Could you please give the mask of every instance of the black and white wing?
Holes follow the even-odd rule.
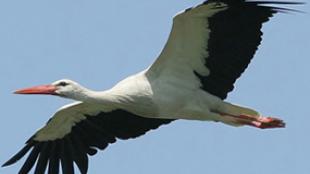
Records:
[[[67,106],[60,110],[49,120],[47,124],[28,140],[23,148],[2,166],[7,166],[13,164],[19,160],[29,152],[30,152],[27,158],[19,172],[19,174],[26,174],[35,166],[34,174],[44,174],[47,169],[49,174],[59,174],[60,163],[62,168],[62,173],[67,174],[74,174],[74,162],[77,166],[82,174],[86,174],[88,169],[88,156],[97,154],[97,149],[103,150],[110,144],[114,143],[118,139],[126,139],[135,138],[144,134],[151,129],[155,129],[164,124],[169,124],[172,120],[164,119],[160,119],[144,118],[133,114],[125,110],[117,109],[104,108],[100,105],[89,104],[78,102]]]
[[[225,0],[209,0],[196,7],[188,9],[181,13],[175,16],[171,33],[167,42],[162,52],[159,57],[149,69],[147,73],[148,77],[154,80],[160,81],[162,83],[171,83],[186,87],[188,89],[195,89],[200,88],[222,99],[226,98],[228,93],[233,90],[236,79],[238,79],[248,66],[262,40],[262,34],[261,29],[263,23],[268,21],[275,13],[288,11],[289,9],[270,6],[277,4],[300,4],[295,2],[263,1]]]

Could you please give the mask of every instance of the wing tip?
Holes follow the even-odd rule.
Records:
[[[221,2],[229,4],[233,4],[248,3],[267,4],[280,4],[293,5],[306,4],[306,2],[300,1],[296,2],[292,1],[284,1],[268,0],[207,0],[202,3],[205,4],[215,2]]]
[[[306,2],[302,2],[284,1],[275,1],[271,0],[273,1],[246,1],[247,4],[251,4],[263,7],[270,8],[270,9],[276,11],[274,12],[285,13],[293,12],[300,13],[304,13],[303,11],[290,8],[281,7],[277,6],[272,6],[275,5],[302,5],[306,4]]]
[[[31,141],[27,142],[25,146],[13,156],[0,167],[6,167],[11,165],[15,163],[25,156],[27,152],[28,153],[29,152],[33,145],[33,143],[34,142]]]
[[[9,163],[9,159],[8,161],[1,165],[1,167],[6,167],[12,164]]]
[[[304,11],[298,10],[290,8],[283,7],[279,7],[282,5],[286,6],[285,5],[289,6],[294,5],[303,5],[308,3],[301,1],[293,2],[295,1],[285,1],[267,0],[261,0],[263,1],[257,0],[206,0],[208,1],[204,1],[201,5],[206,5],[210,3],[224,3],[228,5],[228,6],[245,5],[254,6],[258,7],[267,8],[274,13],[287,13],[285,14],[294,13],[307,13]],[[190,9],[189,9],[185,11],[192,10]]]

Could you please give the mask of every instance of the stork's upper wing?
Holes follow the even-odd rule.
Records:
[[[279,11],[286,11],[287,9],[268,6],[274,4],[297,4],[299,3],[281,2],[277,2],[233,0],[209,0],[201,5],[187,10],[179,14],[174,18],[172,30],[168,40],[161,54],[154,64],[148,70],[147,75],[154,80],[159,80],[163,83],[171,83],[185,86],[187,88],[201,88],[210,93],[223,99],[227,97],[227,93],[233,90],[233,85],[236,80],[244,71],[247,67],[255,53],[261,41],[262,32],[261,31],[262,24],[267,21],[275,13]]]
[[[143,118],[121,109],[113,110],[108,108],[104,108],[100,105],[92,105],[78,102],[68,106],[58,111],[50,121],[32,137],[27,142],[23,149],[10,159],[3,166],[11,165],[21,159],[26,153],[30,151],[30,153],[24,164],[20,170],[19,174],[27,174],[36,163],[35,174],[44,174],[48,165],[48,174],[59,174],[59,166],[61,163],[62,169],[62,173],[67,174],[74,174],[74,162],[77,166],[82,174],[86,174],[88,167],[88,155],[93,155],[97,153],[97,147],[101,150],[105,149],[110,144],[115,142],[117,138],[120,139],[125,139],[134,138],[144,134],[151,129],[155,129],[164,124],[169,124],[172,120],[164,119]]]

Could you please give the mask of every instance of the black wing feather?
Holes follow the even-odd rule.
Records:
[[[19,174],[27,174],[33,167],[35,163],[40,152],[41,147],[42,143],[38,143],[40,144],[35,144],[33,148],[25,162],[21,169],[20,168]]]
[[[85,174],[87,173],[88,165],[88,160],[85,148],[85,146],[82,142],[81,144],[81,140],[80,140],[73,135],[71,135],[70,138],[72,142],[73,145],[74,143],[74,146],[70,146],[71,150],[72,148],[73,159],[74,161],[77,165],[81,173],[81,174]]]
[[[301,3],[287,2],[260,1],[228,0],[213,0],[205,2],[223,2],[229,4],[229,7],[225,10],[219,12],[208,19],[210,32],[207,51],[208,51],[209,55],[206,59],[206,67],[210,70],[210,74],[206,76],[201,75],[196,72],[194,72],[200,80],[202,84],[202,89],[222,99],[226,98],[228,93],[233,90],[235,81],[238,79],[245,70],[253,57],[262,39],[261,37],[263,33],[261,32],[262,24],[268,21],[275,13],[279,11],[279,7],[262,6],[268,4],[299,4]],[[284,8],[281,10],[290,10]]]
[[[59,172],[59,160],[60,162],[58,153],[59,151],[59,140],[54,141],[49,142],[47,142],[51,144],[51,150],[49,158],[49,161],[48,174],[58,174]]]
[[[4,166],[8,166],[13,164],[22,158],[33,146],[33,144],[31,143],[27,143],[22,149],[9,160],[4,164],[2,165]]]
[[[97,149],[103,150],[110,144],[116,142],[116,139],[124,139],[135,138],[144,134],[151,129],[155,129],[162,125],[167,124],[174,120],[162,119],[144,118],[123,110],[116,110],[106,113],[102,112],[95,116],[86,115],[87,119],[81,121],[73,126],[71,132],[64,137],[53,141],[46,141],[42,142],[35,140],[35,136],[34,136],[28,140],[24,148],[22,149],[2,166],[7,166],[13,164],[23,157],[28,151],[31,151],[19,173],[22,174],[27,174],[33,167],[37,161],[35,172],[37,174],[44,174],[48,165],[48,174],[59,174],[60,163],[62,169],[62,173],[70,174],[74,174],[74,162],[78,167],[81,173],[82,174],[86,174],[88,169],[88,155],[92,156],[97,153]]]
[[[46,142],[45,143],[44,142],[40,151],[41,151],[41,152],[39,156],[35,171],[35,174],[44,174],[47,167],[48,160],[49,154],[51,149],[50,148],[51,144]]]

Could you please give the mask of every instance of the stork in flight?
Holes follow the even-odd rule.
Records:
[[[26,153],[30,152],[18,174],[27,174],[35,165],[34,174],[44,174],[46,170],[50,174],[58,174],[61,166],[63,174],[74,174],[74,162],[82,174],[86,174],[88,169],[88,157],[96,154],[98,149],[103,150],[110,144],[115,143],[117,139],[124,139],[135,138],[144,134],[149,130],[154,129],[178,119],[209,121],[221,122],[232,126],[250,126],[258,128],[278,128],[286,126],[282,120],[270,117],[263,117],[255,110],[224,101],[228,93],[233,90],[235,81],[244,72],[254,55],[262,39],[261,25],[266,22],[277,12],[287,12],[292,10],[271,5],[278,5],[301,4],[296,2],[229,0],[228,0],[209,0],[195,7],[188,9],[174,17],[172,30],[168,40],[163,50],[155,62],[148,68],[123,80],[107,91],[92,91],[71,80],[60,80],[48,85],[37,86],[16,91],[15,94],[49,94],[72,99],[77,101],[58,110],[45,126],[36,132],[26,143],[20,151],[2,166],[12,165],[22,158]]]

